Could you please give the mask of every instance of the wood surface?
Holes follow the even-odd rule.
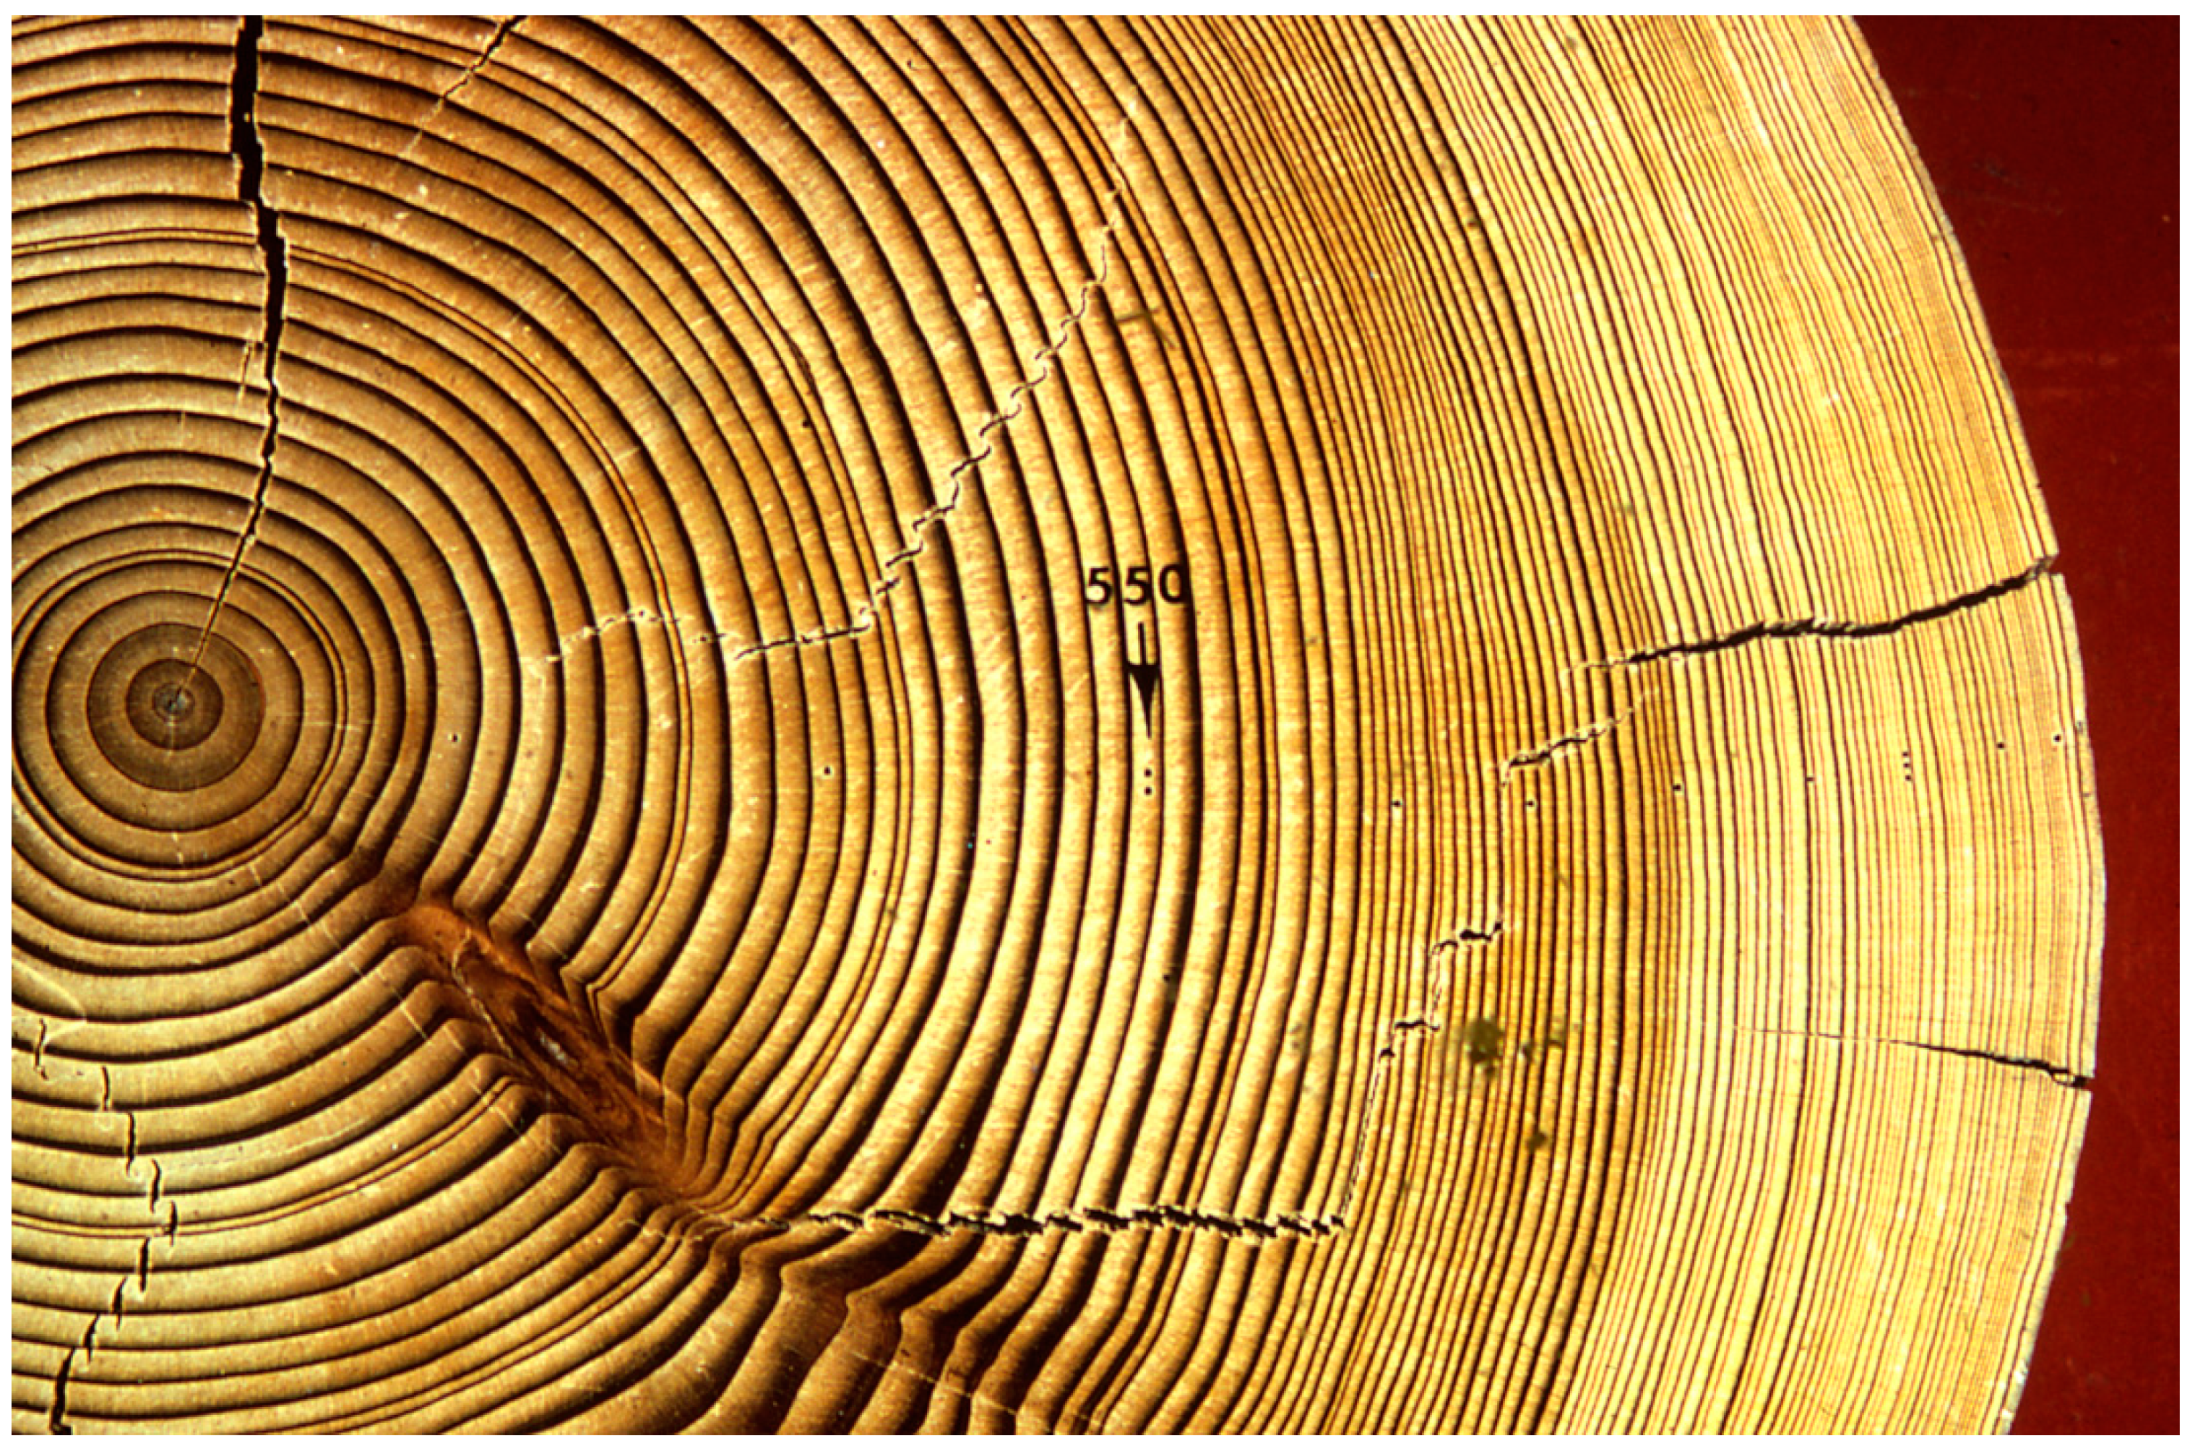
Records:
[[[1998,1428],[2016,1403],[2085,1119],[2103,892],[2074,631],[2024,447],[1955,246],[1856,33],[1842,22],[260,20],[19,20],[15,33],[14,1419],[17,1430],[1965,1430]]]

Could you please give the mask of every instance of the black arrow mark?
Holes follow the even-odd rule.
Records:
[[[1126,662],[1128,671],[1139,697],[1148,735],[1154,730],[1152,712],[1160,680],[1159,664],[1149,650],[1145,625],[1139,621],[1137,625],[1137,654],[1145,658],[1129,657]]]

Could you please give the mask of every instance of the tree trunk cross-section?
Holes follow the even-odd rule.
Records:
[[[212,19],[18,21],[14,41],[14,1409],[17,1430],[1970,1430],[2000,1427],[2016,1402],[2085,1122],[2102,882],[2072,625],[2029,463],[1956,249],[1855,31],[1819,21]]]

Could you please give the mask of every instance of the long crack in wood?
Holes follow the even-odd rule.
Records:
[[[288,280],[287,248],[278,213],[265,198],[265,152],[258,113],[260,85],[259,56],[266,21],[260,16],[248,16],[241,23],[233,73],[230,118],[230,148],[238,162],[238,199],[252,209],[266,287],[261,348],[265,397],[265,416],[253,499],[189,664],[194,671],[198,667],[262,520],[272,479],[280,422],[280,397],[276,380],[276,364],[284,321]]]
[[[718,1222],[723,1228],[754,1227],[789,1229],[802,1224],[821,1224],[851,1230],[881,1227],[931,1238],[966,1232],[1028,1239],[1050,1233],[1114,1234],[1144,1229],[1176,1229],[1209,1232],[1237,1238],[1267,1240],[1285,1236],[1324,1237],[1347,1229],[1347,1208],[1333,1215],[1279,1214],[1261,1217],[1228,1215],[1182,1207],[1153,1205],[1121,1210],[1092,1207],[1036,1215],[982,1211],[949,1210],[939,1216],[892,1208],[853,1211],[813,1210],[786,1216],[760,1216],[752,1219]]]
[[[1935,621],[1991,602],[2029,586],[2055,572],[2055,557],[2045,557],[2016,575],[1977,588],[1939,603],[1888,620],[1855,622],[1817,619],[1770,622],[1749,626],[1710,639],[1644,648],[1624,655],[1588,663],[1583,669],[1611,669],[1635,667],[1675,657],[1718,653],[1769,638],[1812,637],[1834,639],[1870,638],[1892,635],[1913,626]]]
[[[932,535],[957,510],[965,495],[969,474],[992,457],[997,448],[996,435],[1026,413],[1032,393],[1051,378],[1057,360],[1088,315],[1094,300],[1109,278],[1116,248],[1115,237],[1122,220],[1120,194],[1117,188],[1108,195],[1105,222],[1098,238],[1096,267],[1082,283],[1071,309],[1032,357],[1029,372],[1009,390],[1000,408],[975,431],[976,446],[946,470],[946,498],[919,513],[906,527],[906,543],[883,560],[865,598],[853,608],[846,624],[751,644],[731,657],[734,663],[774,650],[830,644],[866,633],[878,623],[886,596],[906,578],[909,565],[927,550]]]
[[[878,1226],[934,1238],[961,1232],[1027,1238],[1053,1233],[1115,1234],[1150,1228],[1207,1232],[1235,1238],[1269,1240],[1285,1237],[1323,1238],[1347,1232],[1363,1174],[1362,1149],[1372,1127],[1389,1063],[1399,1055],[1401,1040],[1415,1034],[1439,1034],[1446,1026],[1435,1011],[1390,1022],[1372,1061],[1371,1079],[1358,1142],[1359,1161],[1352,1165],[1340,1209],[1325,1215],[1281,1213],[1262,1216],[1233,1215],[1183,1207],[1154,1205],[1120,1210],[1092,1207],[1036,1215],[952,1210],[934,1216],[890,1207],[857,1211],[814,1210],[792,1215],[715,1221],[715,1227],[790,1229],[802,1224],[820,1224],[856,1231]],[[1430,947],[1428,958],[1495,941],[1505,929],[1497,922],[1485,928],[1463,927]]]
[[[1738,1025],[1743,1031],[1757,1035],[1815,1040],[1853,1046],[1900,1047],[1988,1062],[2013,1069],[2043,1073],[2061,1085],[2076,1090],[2087,1090],[2092,1082],[2089,1077],[2048,1059],[2013,1056],[1985,1049],[1954,1046],[1911,1039],[1884,1037],[1856,1038],[1832,1031],[1773,1027],[1755,1024]]]

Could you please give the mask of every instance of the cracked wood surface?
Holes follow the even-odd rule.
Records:
[[[2092,1072],[2101,882],[2077,653],[2047,521],[1957,253],[1854,31],[1819,21],[209,19],[16,23],[14,1420],[18,1430],[1980,1430],[2009,1419],[2060,1230]]]

